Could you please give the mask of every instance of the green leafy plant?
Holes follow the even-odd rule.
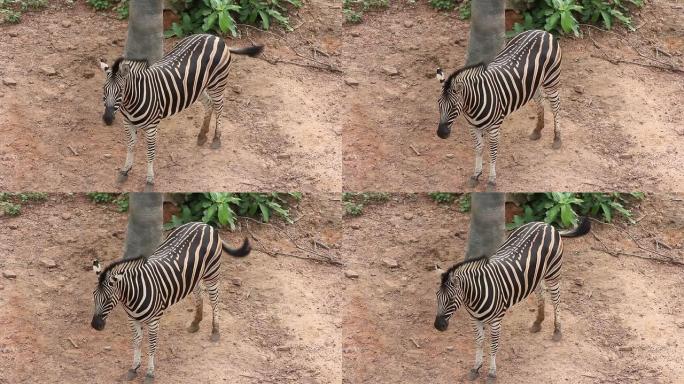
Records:
[[[119,19],[127,19],[129,12],[129,0],[86,0],[87,4],[93,8],[99,11],[104,11],[112,9],[116,12]]]
[[[127,212],[129,207],[129,198],[127,193],[118,194],[114,194],[99,192],[92,192],[87,194],[88,198],[92,201],[97,204],[102,204],[113,203],[116,207],[118,212]]]
[[[47,193],[33,192],[28,192],[26,193],[19,193],[19,198],[22,202],[37,201],[43,201],[47,200]]]
[[[27,192],[25,193],[0,193],[0,216],[17,216],[21,214],[22,209],[22,205],[29,204],[38,203],[46,201],[48,196],[44,193]]]
[[[463,213],[465,213],[470,212],[471,208],[471,195],[469,194],[464,194],[459,197],[459,202],[458,200],[459,206],[459,211]]]
[[[342,199],[344,204],[345,214],[352,216],[358,216],[362,214],[365,206],[372,204],[380,204],[389,201],[390,197],[388,193],[371,192],[359,193],[347,193],[343,193]]]
[[[181,9],[179,22],[174,22],[169,30],[165,31],[165,37],[171,37],[176,36],[181,37],[195,33],[215,33],[221,35],[225,35],[229,33],[234,37],[238,35],[236,18],[241,23],[246,23],[252,25],[258,25],[265,30],[270,29],[274,22],[280,25],[287,30],[292,30],[287,15],[290,7],[301,8],[302,0],[185,0],[183,4],[176,5]]]
[[[31,10],[41,9],[47,6],[48,2],[47,0],[0,0],[0,24],[6,23],[15,24],[20,22],[22,13]]]
[[[438,203],[445,204],[450,204],[454,202],[458,196],[459,195],[455,193],[443,192],[431,192],[433,193],[429,193],[430,198],[434,201]]]
[[[579,216],[587,215],[601,219],[607,222],[611,222],[617,213],[632,223],[632,212],[625,206],[636,200],[644,199],[644,194],[639,192],[631,193],[586,193],[552,192],[550,193],[535,193],[526,195],[526,202],[522,205],[523,211],[522,215],[515,215],[511,223],[507,223],[507,228],[512,229],[533,221],[543,221],[564,228],[576,226]]]
[[[469,0],[465,0],[458,8],[459,18],[462,20],[467,20],[471,18],[471,1]]]
[[[429,0],[429,4],[434,8],[440,10],[453,10],[456,4],[455,0]]]
[[[173,215],[170,221],[164,224],[166,229],[174,228],[186,223],[194,221],[201,221],[219,227],[228,227],[233,231],[236,226],[238,216],[243,216],[259,218],[264,222],[268,222],[275,216],[279,217],[287,222],[292,223],[289,214],[289,205],[292,200],[299,201],[302,197],[301,193],[241,193],[214,192],[210,193],[194,193],[185,195],[185,201],[181,205],[179,215]]]
[[[18,216],[21,212],[21,205],[7,201],[3,201],[1,202],[0,203],[0,211],[3,215],[12,216]]]
[[[375,10],[385,8],[389,6],[389,0],[343,0],[343,12],[346,22],[356,24],[362,21],[364,13],[370,10]]]

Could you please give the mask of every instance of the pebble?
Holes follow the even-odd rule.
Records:
[[[384,264],[390,268],[397,268],[398,266],[398,264],[396,260],[388,258],[381,259]]]
[[[580,85],[575,85],[573,88],[575,92],[579,94],[583,94],[584,92],[584,87]]]
[[[18,32],[14,31],[11,31],[8,33],[10,37],[17,37],[19,35]]]
[[[66,213],[62,213],[61,218],[64,220],[69,220],[73,217],[70,214],[65,212]]]
[[[620,156],[619,154],[619,159],[623,159],[625,160],[634,158],[632,154],[621,154]]]
[[[446,153],[446,158],[450,158],[448,159],[454,158],[455,155],[454,154],[448,153],[447,155]]]
[[[291,155],[289,154],[280,154],[275,157],[279,160],[286,160],[291,158]]]
[[[18,229],[18,225],[14,224],[10,224],[9,226],[8,224],[8,228],[11,230],[15,230]]]
[[[17,277],[16,273],[10,270],[6,270],[2,272],[3,277],[10,279],[11,278],[15,278]]]
[[[396,67],[387,66],[382,68],[385,73],[390,76],[395,76],[399,74],[399,72]]]
[[[94,77],[95,73],[92,71],[84,71],[82,75],[85,79],[89,79]]]
[[[3,79],[2,82],[5,86],[14,86],[17,84],[16,80],[13,79],[8,77]]]
[[[355,37],[359,37],[361,36],[360,32],[356,31],[352,31],[351,34],[351,36]]]
[[[358,278],[359,276],[359,274],[357,272],[349,270],[348,270],[344,272],[345,277],[350,278]]]
[[[355,230],[357,230],[361,228],[362,227],[358,224],[354,223],[355,224],[351,224],[351,228]]]
[[[58,265],[56,263],[54,260],[45,258],[44,259],[40,259],[40,264],[49,269],[54,268]]]
[[[583,287],[584,283],[583,279],[579,278],[577,278],[576,280],[575,278],[574,284],[581,287],[582,285]]]
[[[112,347],[110,346],[105,346],[103,349],[106,351],[111,351],[112,349]]]
[[[352,86],[356,86],[359,85],[359,81],[355,79],[351,78],[346,78],[344,81],[346,85]]]
[[[291,350],[291,347],[289,346],[277,346],[276,349],[277,351],[282,352],[286,352]]]
[[[414,218],[413,214],[409,213],[405,213],[403,216],[404,219],[407,220],[412,220]]]
[[[622,346],[618,347],[618,351],[629,352],[633,350],[633,347],[629,346]]]
[[[41,66],[40,69],[42,72],[49,76],[53,76],[57,74],[57,72],[53,67],[49,66]]]
[[[241,94],[242,92],[242,90],[240,86],[234,85],[236,86],[232,86],[232,91],[236,94]]]
[[[68,20],[63,20],[61,23],[62,27],[67,28],[68,28],[72,25],[70,21]]]
[[[108,159],[112,157],[112,155],[108,153],[106,153],[102,156],[107,159]]]
[[[410,28],[414,25],[412,21],[409,19],[405,19],[403,23],[404,27],[409,28]]]
[[[242,286],[242,282],[241,279],[236,277],[237,278],[232,278],[231,281],[232,284],[239,287],[240,286]]]

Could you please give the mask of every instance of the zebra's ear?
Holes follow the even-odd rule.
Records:
[[[101,270],[101,266],[98,260],[94,260],[93,262],[93,266],[92,267],[94,272],[98,275],[99,275],[102,269]]]
[[[439,83],[443,83],[445,79],[443,72],[441,68],[437,68],[436,74],[436,78],[441,82]]]
[[[130,73],[130,64],[125,62],[121,62],[119,66],[119,71],[117,72],[121,75],[119,76],[125,77],[129,75]]]
[[[104,59],[100,59],[100,67],[103,72],[105,72],[110,68]]]

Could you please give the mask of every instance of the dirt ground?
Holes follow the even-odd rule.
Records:
[[[295,248],[293,241],[302,248],[312,249],[311,239],[327,245],[329,250],[319,247],[315,252],[335,260],[340,258],[341,233],[339,197],[331,195],[310,195],[306,194],[294,216],[296,223],[285,227],[256,224],[250,221],[241,221],[241,229],[234,233],[222,232],[222,238],[232,244],[238,244],[243,236],[251,235],[255,250],[245,259],[224,258],[222,266],[221,303],[221,341],[216,344],[209,341],[211,325],[210,307],[205,304],[205,318],[198,333],[189,335],[185,329],[192,317],[193,300],[187,299],[172,307],[162,319],[156,363],[156,381],[162,383],[322,383],[339,383],[341,379],[341,319],[339,315],[342,298],[339,291],[341,274],[338,266],[283,256],[273,257],[257,249],[312,256]],[[16,279],[0,278],[0,383],[16,383],[115,382],[126,372],[132,359],[131,338],[124,310],[117,307],[110,316],[104,331],[98,332],[89,327],[93,309],[92,291],[97,280],[90,267],[93,257],[108,262],[121,256],[127,214],[116,213],[112,208],[93,204],[83,196],[51,195],[49,201],[25,207],[23,213],[15,218],[0,217],[0,271],[14,271]],[[48,268],[40,262],[48,258],[56,262],[56,268]]]
[[[498,190],[505,191],[589,190],[594,191],[628,190],[682,191],[684,187],[684,169],[675,165],[681,160],[684,135],[682,128],[684,86],[683,75],[629,64],[610,64],[603,56],[660,65],[640,57],[632,46],[645,56],[653,57],[657,48],[671,55],[659,54],[658,60],[682,68],[684,48],[684,16],[680,0],[649,0],[635,21],[637,32],[627,33],[619,28],[613,34],[588,29],[584,39],[562,38],[562,114],[563,148],[551,150],[553,121],[550,106],[546,105],[546,127],[539,142],[531,142],[528,137],[536,122],[535,106],[529,105],[507,118],[503,124],[497,162]],[[362,24],[344,29],[340,50],[347,74],[361,83],[345,94],[351,110],[344,123],[343,146],[343,181],[345,191],[409,191],[462,190],[475,165],[473,145],[464,118],[457,119],[450,139],[440,140],[436,134],[439,115],[436,102],[441,88],[434,76],[437,66],[450,72],[462,66],[467,52],[469,23],[458,19],[455,13],[437,13],[425,1],[410,5],[405,2],[390,2],[389,10],[367,14]],[[387,75],[385,67],[393,67],[400,73],[395,76]],[[485,188],[488,166],[485,161],[485,176],[478,189]]]
[[[110,128],[102,122],[102,88],[104,76],[97,67],[100,57],[111,61],[122,55],[127,23],[109,14],[97,13],[80,1],[70,7],[63,1],[54,1],[45,10],[24,15],[20,24],[0,27],[0,132],[0,191],[43,190],[60,192],[118,190],[132,191],[144,188],[146,171],[144,141],[139,141],[133,170],[127,183],[116,185],[116,171],[123,165],[126,153],[123,127],[120,116]],[[272,65],[263,60],[238,57],[231,68],[230,85],[226,93],[222,149],[212,151],[208,144],[197,148],[196,139],[203,115],[201,102],[160,124],[155,165],[157,191],[231,190],[236,191],[270,191],[274,190],[337,191],[341,189],[341,120],[343,115],[336,106],[344,85],[329,72],[280,63]],[[265,57],[271,59],[300,60],[277,35],[244,28],[244,38],[227,42],[232,46],[250,45],[250,41],[266,44]],[[297,51],[307,56],[306,31],[290,33],[288,39],[298,40]],[[296,20],[309,21],[322,5],[314,2],[303,9]],[[13,79],[17,85],[6,86],[1,79]],[[178,40],[165,41],[166,51]],[[44,67],[51,67],[57,74],[48,75]]]
[[[684,361],[675,357],[684,355],[684,298],[682,265],[656,262],[622,254],[613,257],[602,249],[653,257],[657,256],[637,248],[635,241],[645,248],[653,249],[655,238],[673,248],[657,250],[665,257],[684,263],[684,195],[650,195],[637,211],[635,226],[594,225],[593,233],[577,239],[566,239],[562,289],[563,339],[558,343],[552,341],[553,320],[547,303],[547,320],[539,334],[529,334],[529,327],[534,319],[535,301],[533,297],[512,308],[503,320],[500,349],[497,357],[498,383],[682,383]],[[445,269],[463,258],[470,216],[458,212],[456,206],[437,205],[424,195],[393,195],[389,203],[368,207],[360,217],[344,219],[343,253],[348,268],[359,273],[359,279],[346,279],[342,350],[344,383],[462,383],[474,360],[474,341],[467,313],[463,309],[457,312],[446,332],[441,333],[433,328],[436,305],[435,296],[440,280],[435,264]],[[389,268],[382,259],[391,259],[399,263],[397,268]],[[488,361],[486,357],[481,377],[476,383],[484,383]]]

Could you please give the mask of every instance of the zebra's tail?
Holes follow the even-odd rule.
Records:
[[[248,47],[238,48],[229,48],[229,52],[240,55],[247,55],[251,57],[254,57],[258,55],[263,51],[264,47],[265,46],[260,44],[258,45],[253,45]]]
[[[563,231],[559,231],[559,234],[563,237],[578,237],[586,234],[590,232],[591,226],[591,222],[588,217],[584,216],[580,220],[579,224],[574,228],[567,230]]]
[[[224,251],[225,251],[232,256],[237,257],[243,257],[248,255],[251,251],[251,246],[247,238],[246,237],[241,247],[239,248],[233,249],[235,248],[230,248],[223,240],[222,243],[222,247]]]

